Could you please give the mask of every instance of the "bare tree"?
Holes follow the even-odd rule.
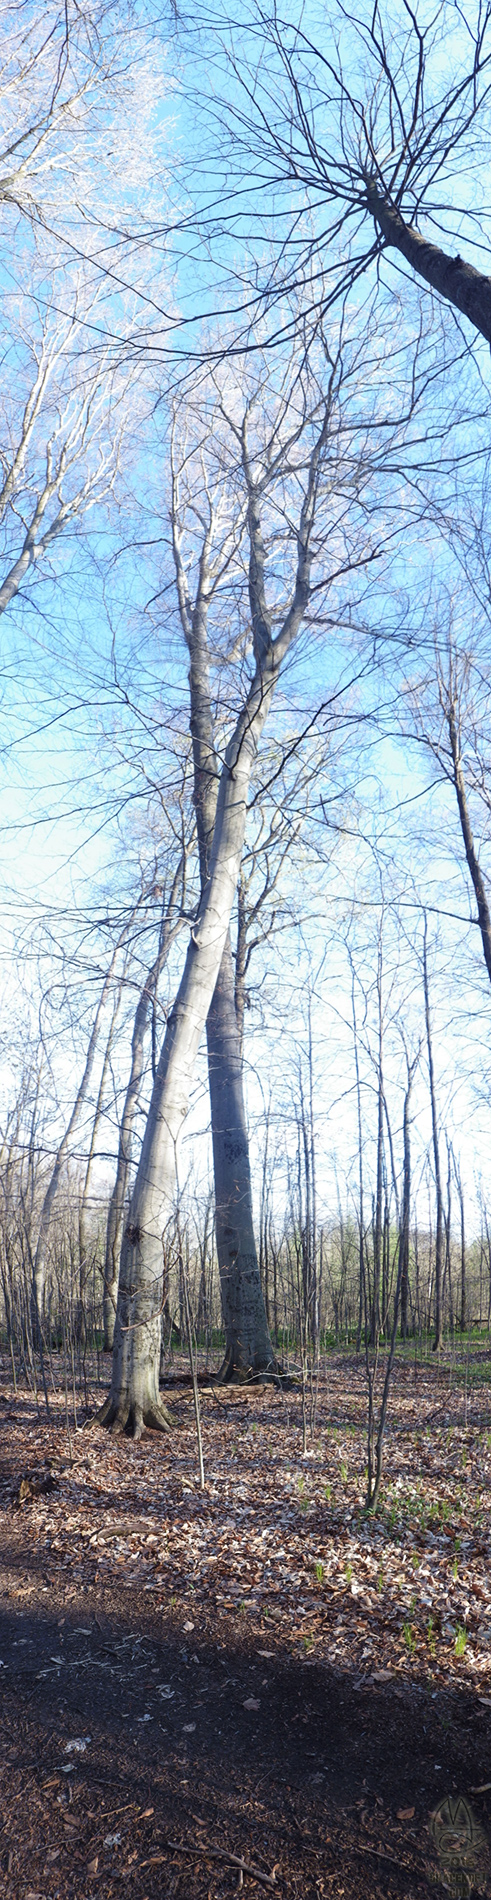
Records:
[[[145,1053],[145,1037],[150,1011],[154,1007],[160,977],[167,961],[172,943],[183,923],[186,865],[186,847],[179,856],[170,881],[170,890],[164,889],[157,952],[140,988],[134,1015],[131,1043],[130,1066],[119,1130],[116,1174],[109,1205],[106,1234],[104,1273],[104,1350],[112,1350],[117,1300],[124,1206],[131,1166],[135,1115],[143,1077]]]
[[[483,859],[483,846],[487,840],[491,810],[491,785],[488,748],[489,688],[487,655],[465,643],[460,649],[450,627],[445,635],[437,634],[434,643],[434,668],[421,679],[417,679],[406,686],[405,702],[411,713],[413,732],[435,761],[442,777],[452,788],[455,798],[464,853],[477,907],[477,919],[486,971],[491,982],[491,913],[487,886],[488,880]],[[470,798],[480,819],[481,847],[476,841]]]
[[[227,935],[206,1025],[215,1189],[215,1227],[226,1343],[222,1380],[249,1377],[272,1368],[274,1359],[264,1306],[255,1241],[248,1135],[243,1084],[242,1042],[243,992],[245,958],[243,892],[239,878],[239,918],[238,955],[234,974],[230,929]],[[189,655],[190,717],[194,766],[194,799],[198,837],[202,894],[206,888],[217,807],[220,775],[217,734],[213,717],[208,629],[210,611],[240,547],[244,525],[243,510],[230,518],[228,496],[223,507],[223,469],[218,456],[214,481],[202,445],[193,457],[185,423],[178,434],[175,418],[172,447],[172,538],[181,624]],[[223,428],[223,404],[218,395],[214,420],[218,438]],[[193,548],[198,523],[198,548]],[[194,598],[191,592],[195,567]]]
[[[184,1118],[192,1074],[223,956],[240,868],[250,784],[260,739],[272,701],[281,666],[294,646],[310,605],[314,554],[326,582],[348,566],[346,547],[337,548],[334,568],[329,569],[326,525],[319,540],[318,514],[334,423],[338,363],[330,368],[327,392],[322,395],[305,363],[299,363],[291,380],[284,378],[275,398],[264,376],[241,403],[237,385],[234,405],[224,399],[223,408],[232,447],[229,493],[236,494],[240,520],[244,520],[250,614],[251,668],[243,655],[241,700],[228,739],[224,739],[208,872],[192,931],[184,971],[164,1038],[123,1244],[113,1358],[112,1389],[102,1417],[118,1431],[128,1427],[139,1435],[145,1423],[165,1428],[169,1420],[159,1398],[160,1318],[162,1290],[162,1230],[172,1196],[176,1143]],[[273,528],[278,580],[268,599],[267,550]],[[335,485],[331,460],[329,486],[335,513]],[[292,540],[295,548],[293,576],[290,567]],[[231,367],[224,372],[230,390]]]
[[[439,1352],[442,1342],[443,1316],[442,1299],[444,1223],[441,1177],[439,1135],[434,1068],[430,1004],[427,944],[427,918],[425,913],[423,939],[423,980],[426,1034],[432,1127],[433,1165],[436,1201],[435,1266],[435,1334],[433,1350]]]
[[[71,283],[68,271],[52,275],[49,294],[54,308],[45,314],[35,309],[35,283],[30,290],[29,333],[24,300],[4,299],[5,349],[12,356],[15,338],[16,373],[2,397],[0,412],[0,540],[2,572],[0,579],[0,614],[11,604],[29,574],[51,555],[59,539],[82,524],[91,511],[108,503],[122,474],[123,446],[128,456],[137,413],[136,385],[127,368],[115,365],[110,348],[91,356],[86,347],[86,326],[99,318],[98,300],[88,296],[82,283]],[[67,319],[56,316],[57,297],[73,308]]]
[[[260,180],[263,214],[274,200],[276,258],[264,268],[256,261],[256,305],[277,311],[286,285],[304,269],[308,278],[313,251],[319,268],[306,293],[318,290],[325,308],[348,293],[361,275],[379,268],[384,251],[396,252],[422,280],[491,343],[491,283],[486,271],[460,255],[463,232],[469,251],[488,249],[489,237],[481,178],[487,150],[491,88],[491,18],[489,6],[474,0],[465,13],[441,0],[432,12],[402,0],[391,7],[379,0],[350,17],[339,0],[315,37],[301,9],[291,15],[253,1],[239,28],[217,9],[209,54],[228,84],[215,80],[220,103],[205,101],[222,157],[225,148],[235,191],[233,215],[237,218],[237,185],[252,168]],[[226,195],[222,215],[228,235]]]

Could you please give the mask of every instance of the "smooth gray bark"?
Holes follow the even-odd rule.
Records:
[[[420,277],[464,315],[491,345],[491,277],[477,270],[458,255],[451,256],[438,246],[427,240],[412,226],[406,223],[397,207],[386,197],[382,195],[374,180],[365,178],[368,208],[388,247],[396,248]]]
[[[104,1351],[112,1351],[117,1302],[124,1205],[132,1156],[134,1122],[143,1070],[145,1037],[150,1007],[155,998],[159,979],[168,957],[170,948],[176,932],[176,924],[173,920],[179,885],[183,886],[185,871],[184,855],[182,855],[173,878],[169,902],[161,924],[159,946],[156,956],[142,986],[135,1013],[131,1046],[130,1070],[119,1134],[116,1174],[109,1207],[106,1233],[103,1300],[104,1334]]]
[[[229,930],[206,1025],[215,1193],[215,1230],[226,1347],[220,1379],[244,1378],[270,1370],[275,1364],[264,1304],[254,1228],[248,1130],[245,1106],[242,1055],[244,952],[240,905],[241,888],[239,879],[238,967],[234,970]],[[207,628],[212,575],[210,569],[213,508],[203,537],[194,605],[190,597],[182,557],[179,524],[178,482],[174,471],[173,494],[173,546],[181,620],[190,658],[189,676],[194,775],[194,804],[196,813],[202,893],[206,888],[219,785],[219,768],[214,738]]]
[[[399,1238],[401,1277],[401,1335],[404,1340],[407,1336],[408,1320],[409,1285],[410,1227],[411,1179],[411,1157],[410,1134],[411,1125],[410,1110],[412,1086],[415,1072],[420,1054],[410,1063],[407,1058],[407,1084],[404,1100],[403,1123],[403,1184],[401,1217]]]
[[[430,1011],[427,948],[427,921],[425,915],[423,950],[423,972],[425,1015],[429,1078],[436,1201],[435,1275],[435,1338],[433,1344],[433,1351],[439,1351],[442,1343],[443,1316],[442,1311],[443,1247],[444,1228],[437,1112]]]
[[[248,1132],[245,1114],[242,1059],[235,1003],[234,970],[230,938],[228,933],[207,1022],[207,1042],[215,1189],[215,1225],[226,1348],[222,1378],[234,1375],[244,1379],[274,1367],[274,1355],[267,1322],[259,1270],[254,1229]]]
[[[242,856],[249,788],[261,734],[271,705],[280,669],[300,630],[310,596],[311,537],[315,515],[320,465],[328,434],[329,408],[326,402],[322,423],[309,459],[298,528],[296,574],[290,602],[275,638],[265,596],[265,559],[261,531],[261,483],[253,480],[248,451],[245,417],[242,432],[242,467],[247,493],[249,544],[249,589],[254,663],[254,674],[224,756],[220,777],[208,875],[191,933],[182,979],[169,1019],[155,1079],[130,1209],[123,1239],[113,1354],[111,1392],[99,1418],[115,1431],[130,1430],[138,1437],[145,1424],[165,1430],[170,1416],[160,1401],[158,1389],[163,1288],[163,1231],[172,1210],[175,1179],[176,1144],[186,1114],[195,1063],[217,981],[229,927]]]

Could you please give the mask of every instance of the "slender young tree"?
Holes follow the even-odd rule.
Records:
[[[411,712],[414,733],[436,762],[442,778],[451,786],[455,799],[464,854],[477,908],[477,921],[487,975],[491,982],[491,912],[488,891],[488,880],[476,839],[470,799],[480,814],[480,830],[486,836],[491,810],[491,787],[488,764],[488,727],[490,696],[488,654],[464,645],[460,652],[450,630],[445,638],[437,637],[434,643],[434,668],[424,678],[408,686],[405,697]]]
[[[401,1273],[400,1280],[401,1335],[405,1340],[408,1330],[410,1235],[411,1187],[411,1096],[414,1077],[419,1060],[419,1050],[411,1061],[406,1049],[406,1087],[404,1097],[403,1124],[403,1180],[399,1238],[399,1249]]]
[[[186,869],[186,852],[185,847],[179,856],[170,884],[170,892],[165,889],[157,952],[141,986],[135,1010],[131,1041],[130,1066],[119,1130],[118,1148],[115,1178],[109,1204],[105,1245],[103,1309],[104,1317],[104,1350],[112,1351],[119,1279],[119,1270],[125,1199],[132,1160],[135,1115],[143,1077],[145,1057],[145,1040],[149,1016],[157,995],[159,981],[168,959],[171,946],[182,924]]]
[[[427,918],[425,913],[423,940],[423,984],[432,1129],[433,1162],[436,1202],[435,1258],[435,1336],[433,1346],[433,1351],[439,1351],[442,1343],[443,1321],[442,1299],[444,1254],[444,1224],[437,1103],[436,1098],[430,1004],[427,940]]]

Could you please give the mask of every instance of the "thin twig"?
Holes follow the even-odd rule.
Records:
[[[276,1885],[275,1876],[266,1874],[254,1864],[250,1864],[232,1853],[217,1847],[212,1847],[202,1844],[197,1844],[191,1847],[167,1841],[167,1846],[171,1851],[191,1855],[201,1853],[206,1857],[218,1858],[240,1869],[243,1873],[247,1873],[254,1879],[271,1888]]]

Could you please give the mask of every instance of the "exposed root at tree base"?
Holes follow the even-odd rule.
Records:
[[[175,1422],[169,1409],[163,1405],[144,1408],[128,1400],[118,1404],[109,1396],[95,1415],[92,1422],[108,1429],[113,1436],[124,1434],[138,1441],[145,1429],[160,1431],[171,1431]]]

